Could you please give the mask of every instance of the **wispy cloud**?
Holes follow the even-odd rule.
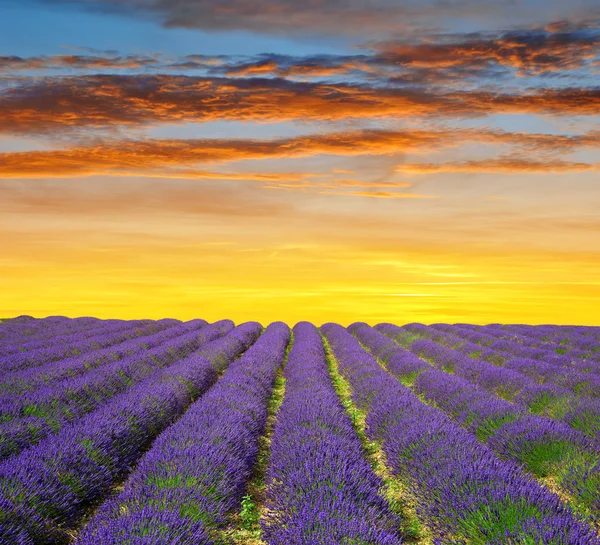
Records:
[[[396,171],[411,174],[458,173],[485,173],[532,174],[563,173],[600,171],[600,163],[588,163],[567,161],[559,159],[542,160],[508,156],[498,158],[457,162],[449,162],[437,164],[433,163],[419,163],[403,164],[397,167]]]
[[[0,176],[6,178],[57,177],[78,177],[102,174],[113,175],[148,175],[185,178],[247,179],[268,182],[300,181],[302,175],[277,172],[273,174],[210,172],[199,169],[206,165],[250,160],[293,158],[324,154],[343,156],[381,155],[400,156],[408,152],[423,154],[472,142],[493,145],[502,144],[544,155],[600,146],[600,132],[571,137],[558,135],[553,136],[470,129],[443,130],[420,130],[386,131],[369,130],[331,133],[265,140],[245,139],[134,140],[109,141],[57,150],[16,152],[0,154]],[[434,172],[446,169],[478,170],[489,169],[502,170],[519,169],[523,171],[562,169],[584,169],[585,164],[537,158],[506,157],[485,161],[479,161],[444,165],[422,164],[401,164],[396,170],[416,172]],[[352,187],[361,184],[359,179],[338,176],[338,186]]]
[[[67,55],[58,55],[35,57],[5,56],[0,56],[0,72],[36,71],[65,69],[76,70],[105,70],[126,69],[159,68],[165,64],[156,57],[131,55],[124,56],[112,55],[82,55],[71,54]]]

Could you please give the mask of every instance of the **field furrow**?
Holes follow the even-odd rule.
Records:
[[[297,545],[309,543],[372,544],[390,545],[402,542],[398,533],[400,522],[380,493],[383,483],[375,474],[365,457],[360,440],[330,380],[323,344],[316,327],[306,322],[294,326],[294,344],[290,352],[285,372],[286,382],[285,396],[277,416],[271,443],[271,456],[266,481],[267,512],[263,520],[263,540],[270,545]]]

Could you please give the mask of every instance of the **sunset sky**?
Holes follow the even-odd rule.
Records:
[[[0,318],[23,314],[139,318],[162,317],[275,321],[396,322],[547,323],[600,325],[600,3],[596,0],[420,0],[0,0]]]

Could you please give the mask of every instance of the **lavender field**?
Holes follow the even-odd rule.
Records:
[[[389,545],[406,544],[600,545],[600,327],[443,324],[322,325],[274,323],[265,328],[257,322],[152,320],[127,321],[53,317],[38,320],[25,316],[0,322],[0,545],[74,544],[79,545]]]

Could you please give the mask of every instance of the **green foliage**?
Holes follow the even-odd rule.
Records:
[[[545,477],[557,473],[557,464],[563,465],[569,460],[577,455],[576,450],[574,446],[566,442],[552,441],[548,443],[531,443],[527,445],[527,452],[520,452],[520,458],[531,472],[539,477]]]
[[[499,418],[490,418],[484,421],[479,425],[475,431],[475,434],[478,440],[484,442],[492,436],[494,435],[497,430],[505,424],[513,421],[516,419],[516,415],[512,414],[509,414]]]
[[[24,406],[23,411],[24,416],[33,416],[42,418],[46,418],[50,416],[51,412],[47,406],[39,406],[34,404]]]
[[[507,496],[503,501],[494,503],[483,501],[478,509],[465,515],[464,513],[457,513],[459,528],[459,534],[466,539],[473,545],[484,545],[488,543],[500,541],[507,531],[517,530],[520,526],[520,521],[532,518],[541,518],[541,514],[538,509],[523,499],[517,502],[513,501]],[[539,545],[534,541],[519,541],[519,545]]]
[[[401,519],[403,543],[417,542],[422,540],[427,531],[422,525],[414,513],[408,507],[409,500],[406,491],[400,482],[393,477],[386,466],[384,453],[381,445],[367,436],[366,429],[366,411],[358,408],[352,400],[352,389],[349,383],[339,372],[337,361],[326,338],[322,337],[324,345],[330,378],[335,390],[352,422],[354,428],[361,441],[364,452],[375,473],[382,479],[384,486],[381,492],[387,501],[389,508]],[[346,544],[363,544],[363,541],[350,540],[346,539],[340,542]],[[415,372],[413,381],[421,372]]]
[[[246,494],[242,499],[241,506],[241,510],[239,515],[243,528],[249,530],[259,523],[259,514],[257,506],[250,495]]]
[[[413,386],[416,380],[419,376],[421,374],[425,371],[423,370],[417,370],[400,377],[400,382],[405,386],[409,387]]]

